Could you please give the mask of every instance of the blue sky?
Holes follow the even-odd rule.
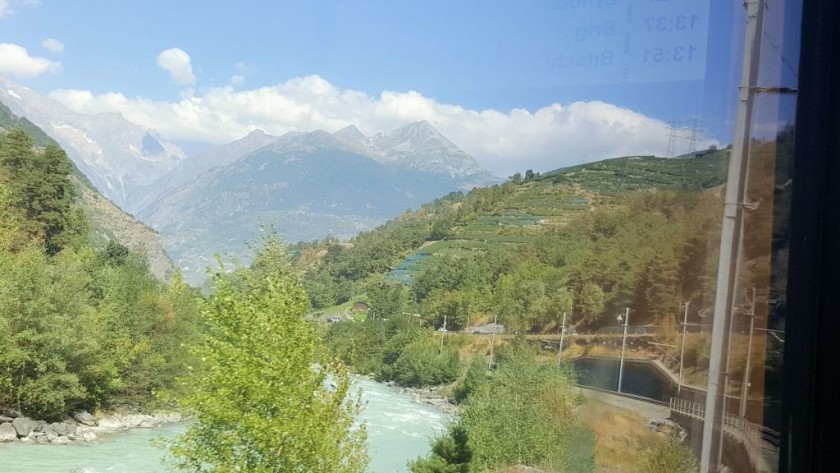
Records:
[[[323,128],[331,131],[354,122],[367,134],[381,131],[425,118],[499,175],[527,168],[543,170],[624,153],[665,153],[669,122],[685,126],[693,115],[701,117],[701,145],[727,142],[734,112],[734,84],[738,78],[741,5],[727,0],[555,0],[488,1],[346,1],[266,2],[262,1],[0,0],[0,45],[26,49],[21,61],[44,60],[40,70],[0,59],[0,74],[83,112],[115,111],[178,142],[220,143],[237,138],[256,126],[276,134],[293,129]]]

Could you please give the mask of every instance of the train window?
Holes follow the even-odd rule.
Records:
[[[175,2],[153,6],[97,0],[82,14],[68,2],[0,0],[0,341],[0,422],[0,462],[19,472],[179,469],[211,471],[759,473],[831,471],[835,393],[826,388],[838,365],[837,234],[838,168],[829,151],[838,147],[838,8],[832,0],[530,0],[526,2],[238,2]],[[83,443],[105,426],[163,404],[188,415],[164,429],[157,445],[125,435],[93,445],[82,460],[62,449],[36,450],[28,443]]]

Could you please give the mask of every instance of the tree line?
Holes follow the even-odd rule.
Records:
[[[522,245],[488,245],[479,251],[435,254],[415,266],[410,284],[390,278],[389,272],[406,257],[419,253],[424,243],[457,238],[456,230],[485,215],[495,214],[523,183],[510,182],[490,188],[473,190],[467,195],[453,194],[393,220],[344,244],[333,239],[295,245],[290,249],[314,308],[328,307],[364,293],[372,308],[372,315],[385,318],[405,312],[419,313],[427,326],[439,328],[446,317],[449,330],[497,317],[512,329],[538,332],[555,330],[565,312],[572,324],[592,328],[614,323],[615,315],[629,306],[634,315],[634,323],[675,327],[677,313],[684,302],[691,300],[696,308],[711,304],[717,260],[721,202],[720,192],[649,191],[628,193],[621,199],[576,215],[563,225],[540,229]]]
[[[113,240],[100,249],[91,245],[84,212],[76,200],[79,182],[63,150],[57,147],[36,148],[25,132],[14,130],[0,136],[0,302],[0,408],[39,419],[60,420],[75,409],[98,410],[126,403],[147,410],[163,402],[194,419],[185,433],[169,443],[170,464],[185,471],[321,471],[362,473],[367,463],[364,426],[354,424],[361,405],[350,393],[348,369],[323,351],[316,325],[303,316],[309,301],[280,241],[273,237],[263,241],[252,266],[213,274],[211,294],[205,297],[176,274],[166,283],[152,277],[145,258]]]
[[[94,409],[121,403],[144,403],[153,400],[157,393],[173,388],[175,377],[185,372],[190,359],[182,345],[198,337],[195,301],[197,294],[176,275],[168,284],[157,280],[150,274],[144,256],[133,253],[114,240],[102,248],[95,248],[89,243],[87,222],[83,210],[76,202],[78,180],[72,179],[73,167],[59,147],[34,148],[32,140],[22,131],[14,130],[0,136],[0,262],[0,341],[0,405],[39,418],[54,419],[74,409]]]

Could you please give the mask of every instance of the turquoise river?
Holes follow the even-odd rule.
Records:
[[[142,473],[171,472],[162,461],[164,450],[154,445],[152,440],[161,437],[166,438],[180,433],[185,428],[185,424],[171,424],[157,429],[141,429],[100,437],[96,442],[67,445],[0,444],[0,472],[7,473]],[[367,405],[361,419],[367,423],[368,437],[368,449],[371,461],[368,470],[372,473],[388,473],[405,472],[407,461],[428,453],[430,438],[443,431],[450,419],[448,415],[432,407],[414,402],[411,397],[392,388],[370,381],[359,379],[355,383],[362,391],[362,397]]]

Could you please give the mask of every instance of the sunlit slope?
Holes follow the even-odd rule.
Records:
[[[507,184],[474,191],[461,203],[452,204],[451,214],[461,216],[444,238],[427,242],[394,267],[391,277],[406,283],[410,282],[412,273],[433,257],[453,253],[471,253],[501,247],[512,247],[526,244],[544,236],[548,229],[565,224],[576,215],[590,211],[597,207],[622,205],[623,197],[631,193],[643,191],[668,190],[694,192],[719,186],[725,183],[725,161],[728,151],[713,151],[689,158],[623,157],[561,169],[536,176],[525,182]]]

